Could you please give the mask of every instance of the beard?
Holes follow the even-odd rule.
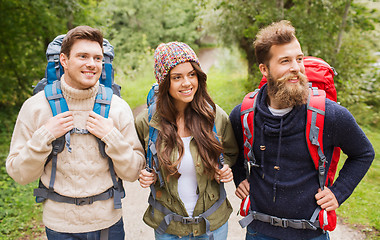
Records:
[[[299,106],[307,103],[308,95],[309,91],[308,88],[308,80],[306,76],[300,72],[296,74],[288,74],[278,79],[274,79],[269,71],[268,78],[268,95],[273,98],[279,102],[279,107],[284,108]],[[299,80],[298,83],[288,83],[288,80],[295,76],[297,76]]]

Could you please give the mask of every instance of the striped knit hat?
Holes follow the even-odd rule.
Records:
[[[170,42],[168,43],[161,43],[156,49],[154,54],[155,64],[155,76],[157,80],[158,84],[162,83],[172,68],[181,63],[192,61],[200,65],[199,61],[195,53],[187,44],[180,42]]]

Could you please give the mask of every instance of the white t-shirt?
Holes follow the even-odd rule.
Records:
[[[184,146],[184,152],[183,157],[179,166],[178,171],[181,175],[178,180],[178,190],[179,196],[183,203],[189,216],[193,216],[193,212],[198,199],[197,188],[197,184],[196,173],[193,159],[190,152],[190,142],[193,137],[184,137],[186,138],[181,138],[183,142]]]
[[[282,109],[275,109],[269,106],[268,107],[271,113],[275,116],[283,116],[288,113],[294,108],[292,107],[290,107]]]

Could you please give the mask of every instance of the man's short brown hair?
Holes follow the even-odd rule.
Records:
[[[273,45],[280,45],[284,44],[289,43],[296,38],[295,33],[295,29],[289,21],[285,20],[280,20],[282,21],[272,23],[272,24],[266,27],[261,29],[256,36],[256,41],[255,39],[254,45],[255,53],[258,64],[263,64],[268,65],[269,59],[271,58],[270,54],[270,50]]]
[[[69,58],[71,49],[75,41],[82,39],[87,40],[98,42],[101,48],[103,49],[103,36],[100,30],[93,28],[89,26],[79,26],[70,30],[63,39],[60,52],[63,53]]]

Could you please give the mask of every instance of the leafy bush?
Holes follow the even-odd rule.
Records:
[[[23,236],[29,236],[32,234],[36,234],[40,233],[44,230],[41,226],[41,206],[35,203],[33,195],[33,188],[37,186],[37,183],[35,183],[24,186],[18,184],[7,174],[5,166],[5,161],[8,154],[10,141],[13,128],[19,107],[11,107],[3,110],[0,114],[0,121],[3,123],[0,129],[0,189],[2,189],[0,192],[0,222],[1,226],[0,231],[0,239],[16,239]]]
[[[0,239],[17,239],[18,237],[27,236],[32,234],[41,233],[44,229],[40,226],[41,224],[42,208],[40,204],[35,203],[33,195],[33,188],[37,186],[37,183],[35,183],[24,186],[18,184],[11,179],[6,172],[5,168],[5,164],[2,164],[0,171],[0,187],[2,190],[0,193],[0,220],[1,224],[0,235]],[[2,162],[5,160],[2,156]]]

